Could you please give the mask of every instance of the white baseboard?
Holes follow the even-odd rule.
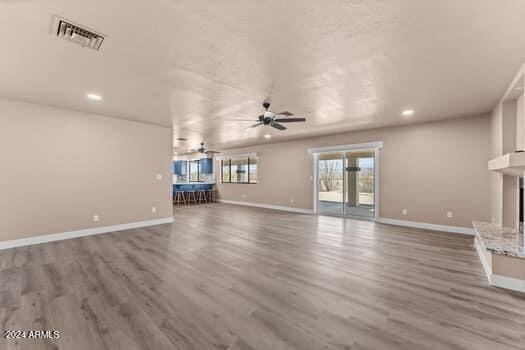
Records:
[[[489,282],[490,283],[491,283],[492,269],[485,257],[484,251],[485,247],[484,249],[479,243],[477,239],[474,239],[474,245],[479,257],[483,267],[484,271]]]
[[[492,274],[490,279],[490,283],[495,286],[520,292],[524,292],[525,294],[525,280],[518,279],[500,275],[494,274]]]
[[[24,246],[44,243],[93,235],[105,233],[125,230],[156,225],[170,223],[174,221],[173,217],[157,219],[109,226],[105,226],[65,232],[61,233],[41,235],[37,236],[13,240],[4,241],[0,241],[0,250]]]
[[[453,226],[442,225],[419,222],[410,221],[394,219],[384,218],[377,218],[375,222],[392,225],[424,229],[429,230],[440,231],[444,232],[457,233],[469,235],[474,235],[474,230],[473,228]]]
[[[228,204],[255,207],[270,209],[283,211],[299,213],[304,214],[313,214],[313,210],[309,209],[299,208],[284,206],[272,205],[260,203],[238,201],[219,199],[218,202]]]

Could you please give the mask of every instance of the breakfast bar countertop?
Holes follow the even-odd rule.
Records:
[[[477,238],[481,240],[487,250],[494,254],[511,256],[525,259],[525,251],[523,234],[512,228],[499,226],[495,224],[484,222],[474,221],[473,224],[475,232]]]

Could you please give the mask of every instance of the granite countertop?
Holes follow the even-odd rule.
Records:
[[[511,256],[525,259],[525,251],[523,234],[521,234],[516,230],[511,228],[499,226],[491,223],[474,221],[473,224],[477,238],[481,240],[488,251],[494,254]]]

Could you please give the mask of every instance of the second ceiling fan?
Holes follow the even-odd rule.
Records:
[[[275,113],[269,110],[270,104],[269,102],[264,102],[263,106],[265,110],[264,114],[260,115],[257,120],[241,120],[244,121],[253,121],[257,122],[248,128],[254,128],[263,125],[268,125],[279,130],[286,130],[287,128],[280,123],[299,122],[304,122],[307,120],[302,117],[289,118],[294,115],[293,113],[286,111],[279,113]]]

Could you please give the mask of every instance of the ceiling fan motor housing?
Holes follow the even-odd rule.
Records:
[[[260,115],[258,119],[260,123],[263,123],[265,125],[269,125],[271,123],[272,119],[272,117],[266,115],[267,111],[264,115]]]

